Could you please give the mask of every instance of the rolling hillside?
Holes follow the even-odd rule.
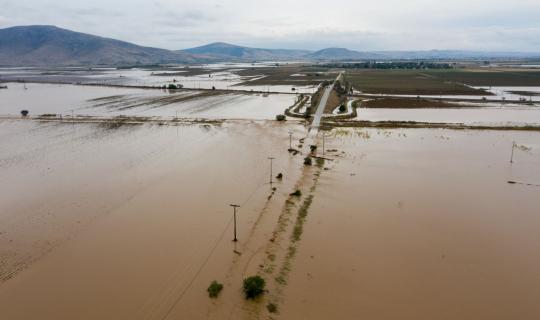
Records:
[[[0,65],[5,66],[55,66],[78,65],[109,65],[144,64],[179,62],[194,62],[197,58],[185,53],[140,46],[126,42],[67,30],[52,26],[24,26],[0,29]]]

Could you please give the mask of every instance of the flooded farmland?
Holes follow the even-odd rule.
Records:
[[[73,115],[108,116],[135,116],[168,117],[235,119],[272,119],[294,103],[295,96],[275,94],[269,95],[211,91],[174,91],[154,89],[144,89],[117,87],[105,87],[52,84],[31,84],[9,83],[9,89],[0,91],[0,115],[19,115],[22,109],[29,110],[31,115],[54,114],[69,116]]]
[[[170,313],[170,318],[221,319],[226,315],[266,317],[269,313],[257,303],[243,301],[238,282],[248,274],[261,274],[269,283],[269,292],[264,301],[278,304],[283,319],[326,319],[332,314],[385,318],[430,319],[443,309],[450,315],[466,319],[486,318],[503,319],[519,315],[523,319],[535,319],[540,283],[536,271],[540,261],[538,253],[538,187],[525,185],[539,183],[540,148],[538,132],[524,133],[479,131],[336,129],[326,136],[326,170],[303,167],[303,157],[287,153],[289,129],[297,139],[305,135],[304,126],[269,123],[224,123],[220,125],[149,126],[128,126],[112,129],[98,125],[1,120],[0,177],[5,183],[1,195],[1,262],[0,307],[9,319],[76,317],[80,319],[159,319]],[[293,200],[288,194],[298,189],[313,201],[306,214],[304,230],[295,247],[296,254],[287,260],[290,271],[273,280],[279,267],[267,257],[280,256],[280,248],[289,241],[287,221],[293,221],[302,199]],[[212,279],[219,279],[227,285],[219,304],[210,302],[204,289]],[[241,204],[238,244],[232,243],[230,202]],[[285,178],[270,185],[268,155],[275,156],[274,172],[282,172]],[[524,147],[516,151],[513,165],[508,162],[513,141]]]
[[[167,68],[58,68],[41,69],[35,68],[0,68],[0,80],[4,82],[16,81],[23,82],[78,84],[110,86],[145,87],[160,87],[172,83],[191,89],[210,89],[214,88],[220,90],[234,89],[239,90],[268,91],[285,93],[298,92],[312,93],[316,85],[305,85],[301,78],[296,85],[288,84],[266,85],[251,84],[252,80],[259,80],[268,76],[264,73],[276,68],[276,63],[230,63],[187,66],[174,66]],[[247,76],[240,73],[250,71]]]
[[[81,319],[153,319],[162,318],[174,304],[174,315],[196,319],[203,318],[212,306],[205,293],[206,286],[215,277],[224,282],[236,256],[233,250],[239,250],[249,257],[257,254],[243,248],[252,243],[266,242],[276,211],[267,198],[271,193],[275,202],[280,204],[293,188],[300,173],[298,161],[289,157],[286,148],[289,130],[298,131],[298,127],[276,127],[272,124],[250,124],[211,126],[132,126],[110,129],[95,125],[41,124],[28,121],[1,121],[0,128],[2,139],[0,177],[3,182],[0,203],[1,220],[0,239],[0,308],[7,319],[41,318],[74,317]],[[230,202],[242,204],[239,220],[239,242],[233,246]],[[285,178],[271,187],[268,180],[268,155],[275,155],[274,169],[284,173]],[[228,291],[234,291],[236,283],[231,283]],[[182,293],[184,299],[175,303]]]
[[[9,320],[28,319],[358,319],[536,319],[540,311],[536,302],[540,299],[539,209],[540,173],[540,112],[535,105],[408,109],[358,108],[356,118],[338,128],[322,117],[323,131],[301,118],[276,121],[276,116],[299,100],[290,91],[291,85],[271,86],[282,93],[265,94],[264,85],[254,86],[256,93],[240,82],[233,90],[171,90],[127,87],[129,75],[122,86],[108,86],[9,82],[0,95],[0,311]],[[379,121],[482,124],[484,130],[362,128],[362,121]],[[243,279],[256,274],[265,279],[266,291],[256,300],[246,300],[242,291]],[[215,280],[224,286],[217,299],[209,298],[208,287]],[[237,219],[238,242],[232,242],[235,228],[232,205],[238,205]],[[217,75],[225,65],[205,66]],[[94,77],[121,72],[101,70]],[[516,131],[519,126],[532,126],[530,131]],[[21,109],[30,111],[30,117],[21,117]],[[503,131],[496,128],[500,125],[510,126]]]
[[[539,216],[540,168],[540,135],[536,133],[504,133],[484,131],[337,129],[326,139],[327,147],[345,153],[332,162],[330,173],[322,175],[304,229],[303,239],[297,250],[296,262],[281,296],[283,318],[292,319],[397,319],[512,319],[535,319],[540,312],[537,302],[540,297],[540,278],[537,271],[540,261]],[[515,154],[514,163],[510,164],[510,151],[514,140],[528,148]],[[516,181],[537,185],[511,184],[507,181]]]

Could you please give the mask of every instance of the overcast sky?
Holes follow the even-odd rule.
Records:
[[[358,50],[401,50],[464,49],[488,51],[521,51],[540,52],[540,0],[457,0],[447,1],[425,0],[333,0],[329,1],[309,0],[266,1],[254,0],[92,0],[83,1],[40,0],[0,0],[0,27],[20,25],[47,24],[87,33],[133,42],[137,44],[172,49],[180,49],[220,41],[249,46],[275,48],[319,49],[327,47],[345,47]]]

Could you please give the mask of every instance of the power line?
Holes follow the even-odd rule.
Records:
[[[170,314],[174,309],[178,303],[179,303],[190,288],[202,271],[221,242],[227,231],[232,221],[232,217],[228,223],[226,227],[222,233],[207,257],[206,258],[204,262],[198,270],[197,272],[180,295],[171,306],[168,310],[166,314],[160,319],[164,320],[167,319]]]
[[[183,298],[192,285],[206,266],[210,259],[213,254],[223,239],[233,220],[232,216],[229,221],[215,244],[201,266],[177,299],[174,302],[163,317],[160,319],[163,320],[167,319],[172,312],[176,306]],[[253,197],[258,190],[263,186],[268,183],[263,183],[255,188],[251,194],[250,194],[246,200],[241,206],[244,207]]]

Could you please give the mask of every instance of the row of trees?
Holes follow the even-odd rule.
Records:
[[[423,62],[425,61],[415,62],[410,61],[404,62],[369,62],[351,63],[332,64],[327,66],[333,68],[356,69],[451,69],[452,65],[445,63]]]

